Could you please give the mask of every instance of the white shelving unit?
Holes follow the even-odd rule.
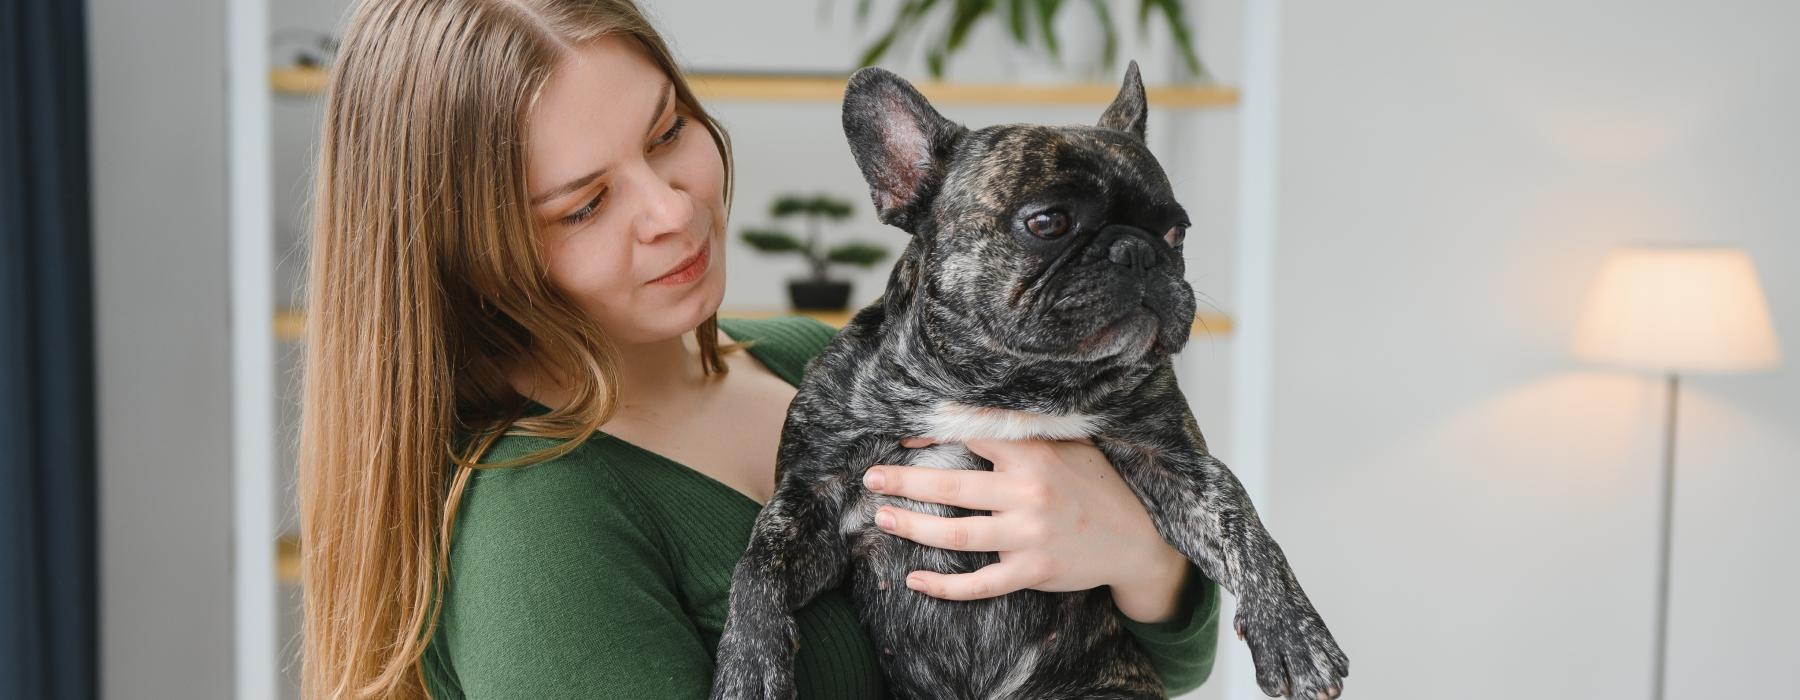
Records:
[[[270,95],[267,84],[267,0],[228,0],[226,8],[227,33],[228,179],[232,417],[232,451],[234,695],[239,698],[277,698],[280,685],[278,643],[279,609],[276,576],[276,425],[275,337],[268,332],[275,312],[271,249],[274,217],[271,199]]]
[[[272,68],[269,61],[270,0],[227,0],[230,16],[231,234],[234,433],[234,549],[235,691],[239,698],[298,698],[299,608],[297,517],[293,493],[299,362],[304,352],[304,316],[298,271],[304,268],[302,191],[309,192],[311,163],[290,162],[314,151],[299,146],[295,139],[315,137],[321,94],[325,84],[323,70]],[[933,102],[982,115],[1013,111],[1024,121],[1038,108],[1098,114],[1117,92],[1117,84],[1083,83],[1060,85],[921,81],[918,86]],[[822,75],[715,73],[700,71],[690,76],[702,100],[756,118],[787,105],[814,115],[842,100],[843,78]],[[1152,146],[1159,151],[1195,148],[1190,138],[1200,120],[1175,117],[1234,109],[1241,99],[1235,86],[1152,86],[1148,92],[1162,140]],[[1202,306],[1195,335],[1218,340],[1236,333],[1237,319]],[[723,312],[743,316],[786,312],[755,301]],[[1254,302],[1255,280],[1240,279],[1238,288]],[[1239,249],[1239,262],[1256,263],[1255,249]],[[847,314],[818,314],[826,323],[841,324]],[[733,131],[740,143],[758,137],[753,131]],[[738,209],[753,209],[760,204],[739,199]],[[1239,435],[1256,424],[1239,424]],[[678,38],[682,29],[663,27]],[[1233,406],[1256,408],[1254,401]]]

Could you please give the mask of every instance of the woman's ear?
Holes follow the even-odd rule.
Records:
[[[1140,141],[1145,141],[1147,104],[1146,96],[1136,61],[1132,60],[1129,64],[1121,90],[1099,120],[1097,126],[1121,130],[1133,135]]]
[[[869,67],[858,71],[849,79],[844,100],[842,120],[851,151],[868,184],[879,219],[913,234],[941,179],[943,168],[957,137],[967,129],[942,117],[911,84],[883,68]]]

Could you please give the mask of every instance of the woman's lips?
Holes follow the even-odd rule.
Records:
[[[661,277],[652,280],[649,284],[666,284],[671,285],[682,284],[693,281],[705,273],[710,265],[710,241],[695,254],[678,267]]]

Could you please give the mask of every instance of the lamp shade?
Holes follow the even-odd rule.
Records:
[[[1576,356],[1598,362],[1665,371],[1733,372],[1768,368],[1779,364],[1779,351],[1766,302],[1749,256],[1734,247],[1629,247],[1610,254],[1578,325],[1574,346]]]

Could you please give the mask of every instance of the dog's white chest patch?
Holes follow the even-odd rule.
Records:
[[[955,402],[941,402],[926,418],[928,428],[925,436],[944,442],[965,442],[970,439],[1015,440],[1032,438],[1055,439],[1072,439],[1091,436],[1098,431],[1099,421],[1093,415],[1079,413],[1053,415],[998,408],[972,406]]]

